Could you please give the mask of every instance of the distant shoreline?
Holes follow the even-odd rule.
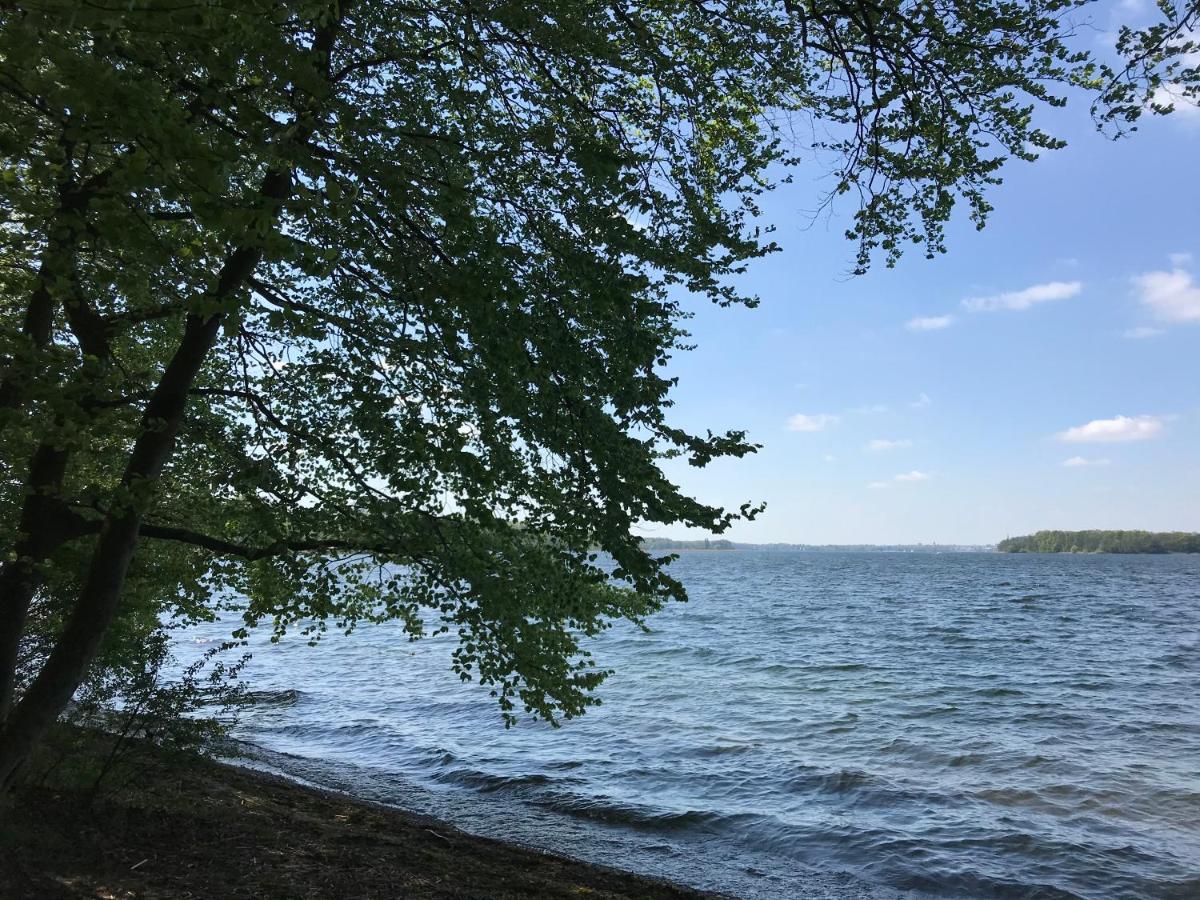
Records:
[[[685,540],[651,537],[642,539],[642,547],[649,552],[730,552],[735,551],[837,553],[911,553],[934,554],[959,553],[1150,554],[1155,555],[1200,553],[1200,533],[1121,530],[1050,531],[1046,530],[1023,536],[1007,537],[996,544],[831,544],[747,543],[718,539]]]
[[[827,545],[777,543],[756,544],[735,542],[724,540],[696,541],[659,538],[645,538],[642,543],[643,548],[650,551],[682,551],[719,552],[740,551],[790,552],[818,552],[933,553],[991,553],[997,550],[997,545],[902,544],[890,545],[861,544]]]

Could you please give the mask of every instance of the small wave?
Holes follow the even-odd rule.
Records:
[[[583,796],[567,792],[560,792],[530,800],[534,805],[582,819],[625,825],[644,830],[669,832],[699,828],[710,830],[729,828],[739,823],[754,820],[756,816],[748,813],[724,814],[713,810],[697,809],[674,811],[615,801],[610,798]]]
[[[908,719],[922,719],[936,717],[953,715],[960,712],[960,708],[954,704],[941,704],[943,705],[928,706],[900,713],[900,717]]]
[[[784,785],[790,790],[800,793],[813,793],[844,794],[862,791],[864,788],[881,786],[881,782],[873,776],[864,771],[847,769],[828,772],[818,770],[804,771],[787,780]]]
[[[484,793],[505,792],[512,792],[531,787],[539,787],[552,784],[559,780],[541,773],[534,773],[514,775],[500,775],[465,767],[461,767],[437,773],[433,777],[438,781],[458,784],[474,788]]]
[[[977,765],[988,762],[989,758],[986,754],[968,752],[956,755],[951,758],[947,764],[951,767],[961,767]]]
[[[695,751],[695,755],[703,757],[712,757],[751,752],[760,746],[758,743],[740,743],[736,744],[721,744],[699,748]]]
[[[302,691],[291,689],[278,690],[250,691],[241,695],[242,702],[248,705],[261,706],[291,706],[301,701],[307,695]]]
[[[822,664],[812,665],[805,667],[808,671],[817,672],[849,672],[866,670],[870,667],[866,664],[860,663],[836,663],[834,664]]]

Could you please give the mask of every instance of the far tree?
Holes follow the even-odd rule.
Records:
[[[1027,536],[1009,537],[1000,542],[997,548],[1000,552],[1025,553],[1133,553],[1141,554],[1200,553],[1200,534],[1181,532],[1157,533],[1133,530],[1117,531],[1107,530],[1069,531],[1054,531],[1046,530]]]
[[[1162,29],[1124,34],[1130,68],[1111,72],[1068,46],[1075,0],[941,2],[458,0],[422,5],[390,0],[3,0],[0,4],[0,561],[0,784],[7,787],[106,647],[135,623],[212,615],[222,598],[241,597],[247,627],[266,620],[278,631],[400,619],[413,637],[437,628],[457,633],[456,670],[489,685],[507,716],[522,708],[545,718],[581,713],[602,677],[580,642],[617,617],[639,620],[684,590],[630,532],[640,521],[724,531],[739,515],[688,498],[659,469],[662,458],[683,455],[694,465],[753,451],[743,433],[693,435],[670,424],[666,359],[686,345],[679,299],[689,293],[725,304],[754,302],[735,286],[746,263],[776,248],[755,222],[757,198],[797,163],[833,159],[832,196],[851,195],[860,269],[878,252],[890,263],[910,244],[936,254],[956,202],[981,225],[1002,163],[1060,146],[1033,123],[1037,107],[1062,103],[1055,91],[1107,90],[1112,123],[1133,121],[1148,103],[1193,90],[1196,9],[1161,4]]]

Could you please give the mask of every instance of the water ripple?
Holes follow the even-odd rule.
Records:
[[[448,668],[449,640],[440,638],[409,645],[397,629],[379,625],[310,649],[301,642],[256,646],[250,672],[259,693],[241,728],[275,769],[451,819],[461,826],[749,897],[879,897],[1200,898],[1200,557],[1146,557],[771,553],[685,553],[675,567],[694,598],[653,618],[651,634],[619,626],[592,644],[600,664],[618,672],[604,687],[604,706],[557,730],[527,724],[505,731],[484,691],[459,684]],[[181,652],[224,636],[221,623],[209,623],[181,639]]]

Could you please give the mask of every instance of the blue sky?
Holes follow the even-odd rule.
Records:
[[[863,276],[849,277],[854,248],[843,238],[849,207],[814,221],[810,213],[825,184],[815,166],[769,198],[764,211],[785,250],[754,266],[742,285],[763,301],[757,309],[725,309],[689,301],[697,350],[674,359],[669,372],[680,377],[674,421],[695,429],[744,428],[764,447],[755,457],[720,462],[702,471],[672,465],[671,476],[704,500],[734,506],[751,499],[769,504],[759,521],[737,526],[728,536],[746,541],[986,543],[1043,528],[1135,528],[1200,531],[1200,109],[1144,120],[1139,133],[1114,143],[1096,132],[1084,102],[1043,117],[1042,126],[1070,144],[1032,164],[1011,162],[992,198],[996,211],[978,234],[963,217],[950,232],[948,254],[931,261],[912,253],[891,271],[879,265]],[[650,533],[697,536],[677,529]]]

